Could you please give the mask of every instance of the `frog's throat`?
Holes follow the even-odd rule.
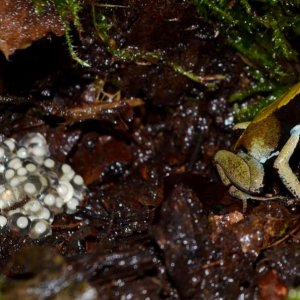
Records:
[[[262,158],[258,161],[263,164],[268,160],[273,157],[274,157],[278,156],[280,152],[278,151],[274,151],[276,152],[271,153],[268,157]]]

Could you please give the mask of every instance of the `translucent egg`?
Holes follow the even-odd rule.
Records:
[[[6,226],[7,222],[8,222],[6,217],[2,215],[0,215],[0,228],[2,228]]]
[[[4,142],[2,143],[0,143],[0,163],[2,164],[6,164],[8,160],[11,156],[11,152],[12,153],[10,149],[6,143]]]
[[[16,148],[16,142],[13,138],[9,138],[5,140],[4,139],[4,144],[9,148],[10,152],[14,152]]]
[[[11,138],[5,139],[3,143],[0,143],[0,231],[4,229],[7,234],[13,233],[14,234],[28,235],[33,239],[39,239],[52,234],[51,227],[55,215],[62,213],[72,214],[76,212],[81,204],[85,195],[86,187],[81,176],[76,173],[69,164],[62,164],[56,161],[49,156],[49,149],[45,139],[40,133],[29,133],[18,142]]]
[[[16,234],[27,235],[29,230],[30,220],[24,215],[20,213],[15,213],[8,218],[8,225],[10,230]]]
[[[44,220],[34,220],[31,224],[30,226],[29,235],[32,239],[38,239],[51,235],[52,232],[50,223]]]

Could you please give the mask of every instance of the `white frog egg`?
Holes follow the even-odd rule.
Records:
[[[47,158],[46,160],[45,158],[44,165],[45,167],[51,169],[55,167],[55,161],[53,159]]]
[[[22,167],[22,163],[20,159],[21,158],[16,157],[12,159],[8,162],[8,167],[12,169],[16,170]]]
[[[2,215],[0,215],[0,228],[1,228],[5,227],[8,221],[6,217]]]
[[[20,159],[24,159],[27,158],[28,154],[28,152],[26,148],[24,147],[20,147],[17,151],[17,155]]]
[[[9,139],[4,140],[4,144],[8,147],[11,152],[15,151],[16,147],[16,143],[15,139],[11,138],[7,138]]]
[[[45,220],[34,220],[31,224],[29,232],[29,236],[33,239],[37,239],[45,237],[49,235],[51,235],[51,226],[49,222]]]
[[[49,156],[49,149],[45,139],[40,133],[29,133],[19,142],[9,138],[0,143],[0,231],[4,228],[8,229],[8,233],[27,235],[33,239],[37,239],[42,238],[51,234],[51,225],[56,214],[65,213],[75,213],[83,200],[86,189],[84,182],[81,176],[77,174],[69,164],[61,164]]]
[[[71,214],[75,213],[78,208],[79,204],[80,205],[79,201],[75,198],[71,198],[66,204],[67,208],[67,213]]]
[[[57,187],[57,191],[58,195],[62,198],[64,202],[67,202],[73,197],[74,193],[74,189],[72,185],[67,181],[59,181],[59,183]]]

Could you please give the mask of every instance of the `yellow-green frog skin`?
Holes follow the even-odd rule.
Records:
[[[264,164],[272,157],[277,156],[273,165],[283,183],[286,187],[295,197],[300,198],[300,182],[289,166],[289,161],[299,141],[300,129],[300,81],[289,90],[289,91],[259,113],[252,122],[248,124],[235,145],[233,153],[224,149],[217,152],[214,159],[218,172],[224,184],[230,186],[229,193],[233,196],[243,200],[244,208],[246,207],[246,200],[251,199],[264,200],[266,197],[259,197],[264,185]]]

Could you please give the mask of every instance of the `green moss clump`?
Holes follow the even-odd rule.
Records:
[[[233,46],[260,69],[267,73],[269,77],[279,81],[283,79],[287,74],[287,62],[297,62],[298,53],[292,45],[292,41],[300,34],[300,17],[299,13],[300,5],[300,1],[288,0],[284,1],[280,0],[263,0],[259,1],[243,0],[239,1],[219,0],[214,1],[206,0],[193,0],[194,3],[200,15],[212,18],[219,23],[229,43]]]
[[[275,90],[267,96],[263,97],[263,96],[258,97],[257,101],[255,103],[251,103],[246,105],[242,105],[240,106],[236,103],[234,104],[234,108],[235,118],[236,122],[243,122],[251,120],[255,117],[257,113],[280,97],[282,95],[287,91],[289,86],[285,87],[282,87]]]
[[[288,293],[288,297],[287,295],[286,300],[300,300],[300,289],[299,287],[297,288],[290,288]]]
[[[300,30],[300,0],[262,0],[258,1],[250,0],[233,1],[227,0],[218,0],[214,1],[206,0],[192,0],[201,16],[208,18],[218,23],[221,30],[228,43],[238,50],[241,54],[244,60],[248,65],[245,71],[252,84],[246,89],[238,91],[231,95],[229,102],[242,101],[248,98],[257,99],[256,103],[242,106],[235,104],[236,120],[239,121],[251,120],[258,111],[276,99],[288,87],[299,80],[299,76],[295,70],[299,64],[299,51],[295,46],[299,44]]]

